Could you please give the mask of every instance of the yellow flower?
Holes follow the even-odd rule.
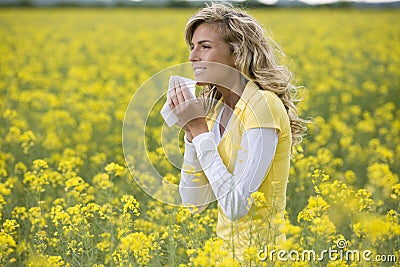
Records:
[[[186,207],[179,207],[179,210],[176,216],[176,219],[178,223],[182,223],[186,222],[189,217],[190,219],[191,214],[190,210]]]
[[[241,266],[239,262],[235,259],[231,257],[226,257],[221,260],[221,261],[216,264],[216,266],[221,267],[239,267]]]
[[[10,256],[15,250],[15,249],[17,246],[16,242],[10,234],[3,232],[5,231],[0,231],[0,253],[1,259],[4,259]]]
[[[345,182],[349,184],[353,184],[356,180],[357,179],[356,175],[353,171],[349,170],[347,170],[344,175],[345,181]]]
[[[71,218],[70,217],[70,216],[64,209],[61,205],[56,205],[51,208],[51,213],[50,211],[52,221],[57,228],[61,223],[61,225],[65,225],[69,223]]]
[[[23,133],[20,137],[21,147],[23,150],[24,154],[28,154],[30,148],[33,147],[36,142],[36,137],[34,133],[30,130],[28,130],[24,132]]]
[[[36,207],[33,207],[28,210],[29,217],[30,223],[31,221],[32,226],[30,230],[32,232],[35,228],[36,227],[39,229],[43,229],[46,225],[46,220],[45,216],[49,216],[46,214],[42,215],[42,208],[38,206],[34,206]]]
[[[110,181],[110,177],[109,174],[105,173],[100,173],[94,176],[92,181],[94,185],[96,185],[102,189],[103,190],[105,190],[113,188],[114,184],[114,183]]]
[[[353,224],[353,229],[358,238],[364,237],[369,239],[372,244],[376,244],[376,242],[386,240],[391,234],[392,227],[390,222],[388,223],[383,216],[374,215],[370,214],[358,219],[356,223]]]
[[[3,118],[9,121],[13,121],[17,116],[17,114],[16,110],[7,108],[3,113]]]
[[[120,246],[122,250],[124,250],[128,252],[132,252],[137,262],[141,265],[147,265],[150,261],[152,257],[151,252],[153,249],[153,238],[148,236],[141,232],[135,232],[137,233],[132,233],[126,236],[121,238],[121,242]]]
[[[359,203],[359,211],[370,210],[374,206],[374,202],[371,198],[372,195],[367,190],[363,189],[359,189],[355,195]]]
[[[290,235],[294,235],[296,236],[300,234],[302,230],[303,229],[299,226],[292,225],[289,220],[285,220],[285,221],[281,228],[280,227],[280,231],[286,235],[286,236]]]
[[[70,155],[66,156],[59,162],[57,170],[61,172],[61,173],[71,175],[75,174],[79,172],[79,168],[83,165],[83,162],[81,158],[74,156],[68,156]]]
[[[336,231],[336,226],[332,223],[327,215],[322,215],[321,217],[317,217],[312,220],[312,224],[309,227],[310,231],[321,239],[325,239],[324,238],[328,241],[332,239],[333,238]]]
[[[92,162],[99,165],[104,163],[106,161],[106,157],[107,158],[105,153],[97,153],[91,157],[90,160]]]
[[[125,213],[132,212],[135,216],[139,216],[140,215],[139,208],[139,201],[138,203],[134,196],[130,195],[123,195],[121,199],[121,202],[124,203],[123,208],[123,212]]]
[[[102,241],[101,241],[96,244],[96,248],[103,252],[109,252],[113,244],[111,242],[111,234],[109,233],[101,233],[101,235]]]
[[[22,174],[26,172],[27,170],[27,168],[25,164],[21,162],[19,162],[14,165],[14,170],[16,174]]]
[[[165,175],[163,179],[163,183],[174,184],[176,185],[179,184],[179,180],[176,177],[176,176],[169,173]]]
[[[314,187],[314,191],[318,194],[320,194],[321,193],[320,188],[321,183],[326,181],[329,180],[329,175],[325,174],[324,171],[317,169],[316,168],[313,172],[312,177],[312,183]]]
[[[392,186],[392,194],[390,195],[392,199],[400,199],[400,183],[395,184],[397,185]]]
[[[391,194],[392,188],[395,184],[399,182],[399,180],[398,176],[391,172],[390,167],[388,164],[380,163],[374,163],[370,165],[369,165],[367,169],[367,173],[369,181],[373,186],[374,184],[374,188],[378,188],[382,189],[385,196],[389,196]]]
[[[50,266],[64,266],[65,264],[65,263],[62,257],[60,256],[47,256],[47,260]]]
[[[48,169],[48,164],[45,160],[39,159],[38,159],[33,161],[33,169],[38,172],[42,171],[46,169]]]
[[[255,248],[257,247],[251,246],[252,247],[245,248],[243,251],[244,260],[247,262],[251,261],[255,261],[257,258],[257,254],[259,250],[259,249]]]
[[[249,205],[255,205],[257,207],[265,207],[267,203],[264,193],[258,191],[251,194],[251,198],[249,200]]]
[[[20,219],[22,221],[26,220],[29,216],[27,212],[27,211],[26,207],[15,206],[12,212],[12,217],[15,218]]]
[[[45,186],[49,184],[50,184],[49,179],[50,178],[52,177],[50,172],[48,172],[48,165],[46,161],[39,159],[33,161],[33,171],[25,171],[24,176],[23,183],[28,184],[30,189],[31,190],[36,193],[44,192],[45,190]],[[18,168],[24,168],[24,166],[20,165],[19,164]]]
[[[111,175],[120,176],[124,173],[125,169],[124,167],[117,164],[113,162],[111,163],[110,163],[105,167],[105,171],[109,174]]]
[[[322,215],[325,211],[327,211],[330,206],[321,196],[316,196],[318,197],[311,196],[308,200],[308,204],[304,209],[300,211],[298,215],[297,220],[299,222],[302,220],[307,221],[311,221],[315,218]]]
[[[71,178],[65,181],[65,191],[70,192],[75,196],[80,196],[89,186],[89,184],[84,181],[83,178],[82,178],[78,176],[72,176]]]
[[[211,238],[205,242],[204,247],[197,249],[197,253],[193,253],[194,256],[190,259],[191,263],[195,266],[219,266],[220,263],[223,262],[226,257],[228,257],[229,252],[225,247],[224,240],[217,238],[218,239]]]
[[[16,229],[20,227],[20,225],[14,219],[10,220],[11,219],[6,219],[4,223],[3,222],[3,227],[2,231],[3,231],[8,234],[12,235],[16,235]]]

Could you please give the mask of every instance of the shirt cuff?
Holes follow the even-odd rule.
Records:
[[[196,150],[194,144],[189,142],[187,139],[186,135],[186,133],[184,137],[185,147],[184,160],[187,162],[193,162],[197,161],[197,155]]]
[[[197,157],[199,158],[204,154],[209,151],[215,151],[217,150],[217,146],[215,142],[215,137],[213,132],[207,132],[198,135],[192,139],[192,142],[194,146],[197,153]]]

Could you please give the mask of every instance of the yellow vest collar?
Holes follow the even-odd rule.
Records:
[[[250,99],[259,89],[259,88],[253,81],[249,80],[245,87],[245,88],[238,102],[236,103],[235,108],[242,110],[244,109]]]

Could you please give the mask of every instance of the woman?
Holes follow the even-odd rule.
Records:
[[[278,65],[275,55],[274,42],[266,38],[262,29],[252,17],[230,6],[219,4],[213,4],[201,10],[189,20],[185,30],[186,41],[191,50],[190,57],[197,83],[203,86],[200,97],[209,101],[199,101],[190,97],[187,87],[177,81],[170,92],[169,105],[180,120],[180,124],[185,131],[185,143],[184,166],[191,166],[181,171],[180,192],[184,204],[195,206],[194,212],[202,212],[215,196],[218,202],[218,212],[217,235],[227,241],[235,256],[241,259],[243,251],[247,246],[255,246],[261,248],[266,244],[274,243],[282,237],[278,229],[286,206],[286,189],[290,165],[291,147],[300,141],[304,130],[291,97],[296,88],[290,84],[291,75],[286,68]],[[251,197],[254,192],[264,194],[265,200],[262,205],[254,205]]]

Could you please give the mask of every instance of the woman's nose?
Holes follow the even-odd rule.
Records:
[[[197,51],[194,49],[192,50],[191,51],[189,57],[189,61],[192,62],[196,61],[200,61],[200,58]]]

